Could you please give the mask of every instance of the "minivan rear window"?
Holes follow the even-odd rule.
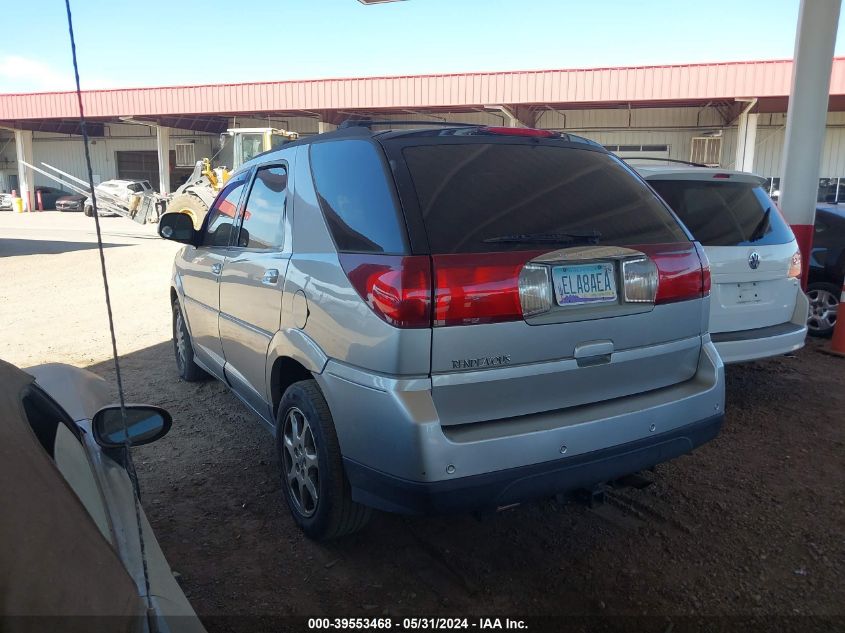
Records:
[[[368,140],[351,139],[312,144],[310,155],[314,179],[320,204],[338,250],[342,252],[369,252],[403,254],[407,249],[407,231],[396,202],[392,178],[388,179],[388,171],[382,150]]]
[[[416,192],[431,251],[435,254],[538,249],[538,243],[507,241],[507,236],[577,236],[594,235],[599,244],[618,245],[689,241],[677,221],[653,193],[617,158],[602,152],[543,144],[469,142],[407,146],[403,152]]]
[[[767,245],[789,243],[794,238],[791,231],[762,187],[749,183],[738,182],[687,180],[650,180],[649,183],[672,208],[698,241],[705,246]]]

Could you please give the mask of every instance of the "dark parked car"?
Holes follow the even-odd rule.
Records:
[[[42,204],[42,208],[45,210],[51,210],[56,208],[56,204],[59,198],[68,195],[68,192],[57,188],[46,186],[36,186],[36,195],[40,192]],[[37,197],[36,199],[36,206],[37,204]]]
[[[57,199],[55,203],[55,207],[57,211],[82,211],[86,196],[81,194],[72,194],[63,196]]]
[[[42,203],[42,208],[45,210],[55,209],[59,199],[63,197],[68,196],[68,192],[56,188],[44,186],[40,186],[36,188],[36,194],[40,192]],[[10,193],[0,193],[0,209],[5,210],[12,210],[12,197]]]
[[[810,302],[810,311],[808,321],[808,330],[810,334],[818,336],[831,335],[837,316],[837,311],[845,274],[845,206],[819,204],[817,208],[813,246],[810,259],[807,294]]]

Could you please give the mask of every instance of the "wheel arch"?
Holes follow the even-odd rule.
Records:
[[[271,412],[275,416],[278,405],[285,390],[291,383],[312,378],[314,374],[321,374],[329,359],[315,342],[302,331],[298,329],[287,329],[277,332],[270,343],[266,366],[267,392],[270,396],[272,408]]]
[[[270,388],[272,412],[276,414],[283,395],[289,386],[297,382],[313,378],[313,373],[309,370],[299,361],[289,356],[281,356],[275,359],[270,371]]]

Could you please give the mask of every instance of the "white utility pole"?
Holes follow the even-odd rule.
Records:
[[[780,189],[780,206],[798,241],[803,263],[802,282],[805,286],[813,234],[822,148],[825,134],[832,64],[840,10],[841,0],[801,0],[796,38],[791,91],[789,99]]]
[[[172,193],[170,179],[170,128],[160,125],[156,126],[157,138],[157,150],[159,177],[159,193],[164,194]]]
[[[29,211],[35,211],[35,191],[34,172],[26,163],[33,163],[33,132],[26,130],[14,130],[16,149],[18,173],[18,196],[23,200],[24,210]]]

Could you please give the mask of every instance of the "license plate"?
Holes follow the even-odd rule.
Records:
[[[617,297],[613,263],[598,263],[561,266],[554,267],[552,273],[557,305],[564,306],[582,305],[615,302]]]
[[[758,303],[762,301],[761,291],[756,282],[751,282],[749,283],[738,283],[737,288],[736,303],[739,304]]]

